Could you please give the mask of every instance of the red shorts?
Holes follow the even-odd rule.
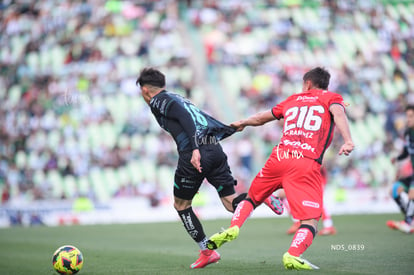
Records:
[[[282,151],[274,149],[261,171],[257,174],[250,187],[248,192],[249,196],[256,205],[260,204],[276,190],[283,188],[290,206],[292,216],[296,219],[302,220],[313,219],[319,220],[322,214],[323,202],[323,188],[322,184],[323,180],[321,173],[321,165],[314,160],[307,158],[289,154],[285,155]]]

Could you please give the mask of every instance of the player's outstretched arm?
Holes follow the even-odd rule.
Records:
[[[403,149],[403,150],[399,156],[395,157],[394,156],[391,160],[392,164],[396,164],[395,163],[404,159],[408,157],[409,156],[408,147],[406,144]]]
[[[260,126],[266,123],[276,119],[270,110],[260,112],[253,115],[246,119],[237,121],[230,124],[230,126],[234,128],[238,131],[242,131],[246,126]]]
[[[339,151],[339,155],[343,154],[348,155],[353,151],[354,147],[354,143],[353,143],[349,127],[348,120],[343,107],[341,105],[337,104],[332,104],[329,109],[332,114],[333,115],[335,124],[344,140],[344,144],[341,147]]]

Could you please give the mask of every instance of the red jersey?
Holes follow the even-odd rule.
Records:
[[[328,108],[333,104],[339,104],[345,108],[342,96],[338,94],[324,90],[313,89],[309,91],[293,95],[289,97],[284,101],[272,108],[272,113],[276,119],[284,118],[283,134],[279,145],[279,149],[298,157],[302,156],[313,159],[321,163],[324,153],[329,146],[332,140],[334,129],[334,124],[333,117]]]

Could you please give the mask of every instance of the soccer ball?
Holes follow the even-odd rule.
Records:
[[[60,274],[74,274],[78,272],[82,269],[84,260],[83,261],[83,256],[80,250],[75,247],[71,245],[65,245],[60,247],[54,252],[52,260],[53,266],[56,271]]]

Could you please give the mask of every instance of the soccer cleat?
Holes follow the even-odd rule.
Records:
[[[218,252],[210,250],[200,250],[199,258],[189,267],[192,269],[203,268],[209,264],[218,262],[220,259],[220,255]]]
[[[324,236],[331,235],[335,235],[337,232],[335,227],[331,226],[332,227],[326,227],[322,229],[318,232],[318,235]]]
[[[398,223],[399,223],[398,221],[390,220],[389,221],[388,220],[386,224],[389,228],[394,229],[398,229],[397,224]]]
[[[286,232],[286,234],[290,235],[295,234],[298,229],[300,226],[301,225],[300,222],[294,222],[294,224],[292,224],[292,225]]]
[[[285,268],[291,270],[295,269],[296,270],[308,270],[319,269],[319,267],[300,257],[293,256],[287,252],[283,255],[283,263]]]
[[[239,227],[237,226],[233,226],[216,234],[215,234],[211,236],[207,242],[207,248],[211,250],[212,250],[216,249],[220,247],[225,243],[233,240],[237,238],[239,234]]]
[[[278,197],[272,194],[269,198],[264,201],[267,206],[275,213],[278,215],[284,214],[283,213],[284,209],[282,200]]]
[[[402,231],[403,233],[410,234],[414,233],[414,228],[413,228],[408,224],[404,221],[396,221],[390,220],[386,223],[389,228],[394,229]]]

